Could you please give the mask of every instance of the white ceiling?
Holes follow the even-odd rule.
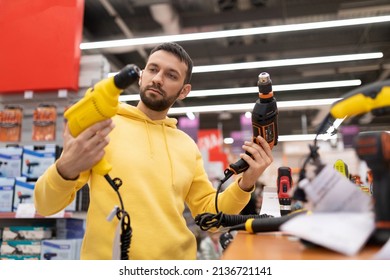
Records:
[[[270,73],[274,85],[356,79],[360,79],[364,85],[389,79],[390,67],[390,22],[365,25],[280,33],[180,42],[192,57],[196,66],[202,65],[274,60],[280,59],[376,52],[383,52],[384,56],[380,59],[268,68],[193,74],[193,90],[256,86],[258,73],[265,71]],[[108,0],[85,0],[85,8],[83,38],[84,42],[90,42],[162,35],[213,31],[314,22],[321,21],[390,15],[390,2],[383,0],[360,1],[324,0],[215,0],[211,1],[179,0],[140,0],[136,1]],[[312,107],[286,110],[279,110],[279,135],[313,133],[327,109]],[[83,54],[104,54],[111,64],[112,71],[117,71],[126,64],[133,63],[143,67],[152,45],[135,47],[88,50],[83,50]],[[330,98],[339,98],[355,87],[275,92],[278,101]],[[237,129],[239,125],[239,113],[222,114],[215,112],[200,114],[201,128],[223,127],[224,137],[228,137],[230,132]],[[257,98],[257,92],[240,95],[194,98],[188,98],[175,106],[193,106],[246,103],[255,102]],[[390,117],[375,117],[364,123],[360,123],[361,130],[384,129],[389,127]],[[363,119],[354,118],[349,123],[357,123]]]

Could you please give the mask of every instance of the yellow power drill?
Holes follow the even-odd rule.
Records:
[[[141,71],[139,67],[133,64],[129,64],[114,76],[101,80],[92,87],[87,90],[84,97],[65,111],[64,116],[67,121],[70,132],[75,138],[77,136],[87,128],[96,123],[112,117],[116,114],[119,104],[118,98],[122,91],[139,79]],[[92,168],[95,173],[105,176],[112,168],[106,159],[103,158]]]
[[[363,114],[370,112],[374,115],[378,116],[388,114],[390,114],[390,80],[386,80],[379,82],[370,84],[352,91],[341,97],[343,98],[331,105],[330,114],[333,118],[343,118]]]

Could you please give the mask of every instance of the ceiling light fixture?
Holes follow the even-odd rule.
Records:
[[[182,107],[173,107],[168,111],[168,115],[178,115],[185,114],[189,112],[196,113],[214,112],[228,111],[232,111],[245,112],[253,109],[255,103],[244,103],[240,104],[236,104],[214,105],[196,106]],[[306,100],[284,101],[278,101],[278,109],[281,110],[288,109],[294,107],[300,107],[304,108],[311,107],[328,106],[341,99],[339,98],[330,98],[328,99],[316,99]]]
[[[312,141],[316,138],[316,134],[297,134],[295,135],[279,135],[278,138],[278,142],[285,142],[304,141]],[[317,136],[317,140],[321,140],[326,141],[332,139],[337,139],[337,134],[329,136],[325,135],[319,135]],[[226,144],[232,144],[234,143],[234,139],[230,137],[227,137],[223,139],[225,145]]]
[[[278,137],[278,141],[281,142],[301,141],[312,141],[315,139],[316,135],[316,134],[299,134],[295,135],[279,135]],[[337,139],[337,135],[331,135],[333,136],[325,135],[318,135],[316,139],[326,141],[332,139]]]
[[[210,72],[225,71],[240,70],[261,68],[280,67],[315,64],[328,63],[351,61],[360,60],[375,59],[384,57],[382,52],[372,52],[370,53],[350,54],[329,56],[311,57],[305,58],[301,58],[285,59],[265,61],[260,61],[239,63],[223,64],[215,65],[193,66],[193,73],[201,73]],[[108,74],[109,77],[114,75],[118,72],[113,72]]]
[[[357,86],[361,85],[361,80],[356,79],[354,80],[328,81],[324,82],[306,83],[291,84],[279,85],[273,85],[273,91],[278,92],[297,90],[317,89],[326,88]],[[241,87],[239,88],[227,88],[221,89],[199,90],[192,90],[187,98],[195,97],[216,96],[220,95],[224,96],[229,95],[243,94],[254,93],[258,92],[258,87]],[[132,94],[130,95],[122,95],[119,97],[119,101],[136,101],[140,100],[139,94]]]
[[[229,37],[242,36],[265,34],[273,33],[290,32],[318,29],[351,26],[356,25],[380,23],[390,21],[390,15],[386,15],[384,16],[370,17],[350,19],[305,23],[272,26],[249,28],[229,30],[183,34],[159,36],[140,38],[135,38],[119,40],[114,40],[95,42],[85,42],[80,44],[80,50],[107,48],[146,45],[152,45],[160,43],[173,41],[178,42],[199,40],[223,38]]]
[[[281,67],[299,65],[315,64],[328,63],[350,61],[372,59],[383,58],[383,52],[374,52],[372,53],[351,54],[343,55],[326,56],[318,57],[299,58],[289,59],[285,59],[266,61],[261,61],[238,63],[224,64],[216,65],[194,66],[193,73],[215,72],[220,71],[243,70],[248,69],[277,67]]]

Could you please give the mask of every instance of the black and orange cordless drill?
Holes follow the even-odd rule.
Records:
[[[266,140],[272,149],[278,142],[278,110],[276,100],[272,88],[272,83],[269,73],[263,72],[258,75],[258,81],[259,97],[256,102],[252,114],[253,141],[258,143],[257,138],[259,135]],[[245,160],[241,159],[236,162],[237,163],[230,164],[229,168],[225,170],[225,181],[233,175],[241,173],[247,170],[249,166]]]

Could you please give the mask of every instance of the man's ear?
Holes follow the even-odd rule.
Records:
[[[191,86],[192,88],[191,84],[185,84],[181,90],[180,94],[179,95],[178,99],[181,100],[185,99],[190,92],[191,90]]]

